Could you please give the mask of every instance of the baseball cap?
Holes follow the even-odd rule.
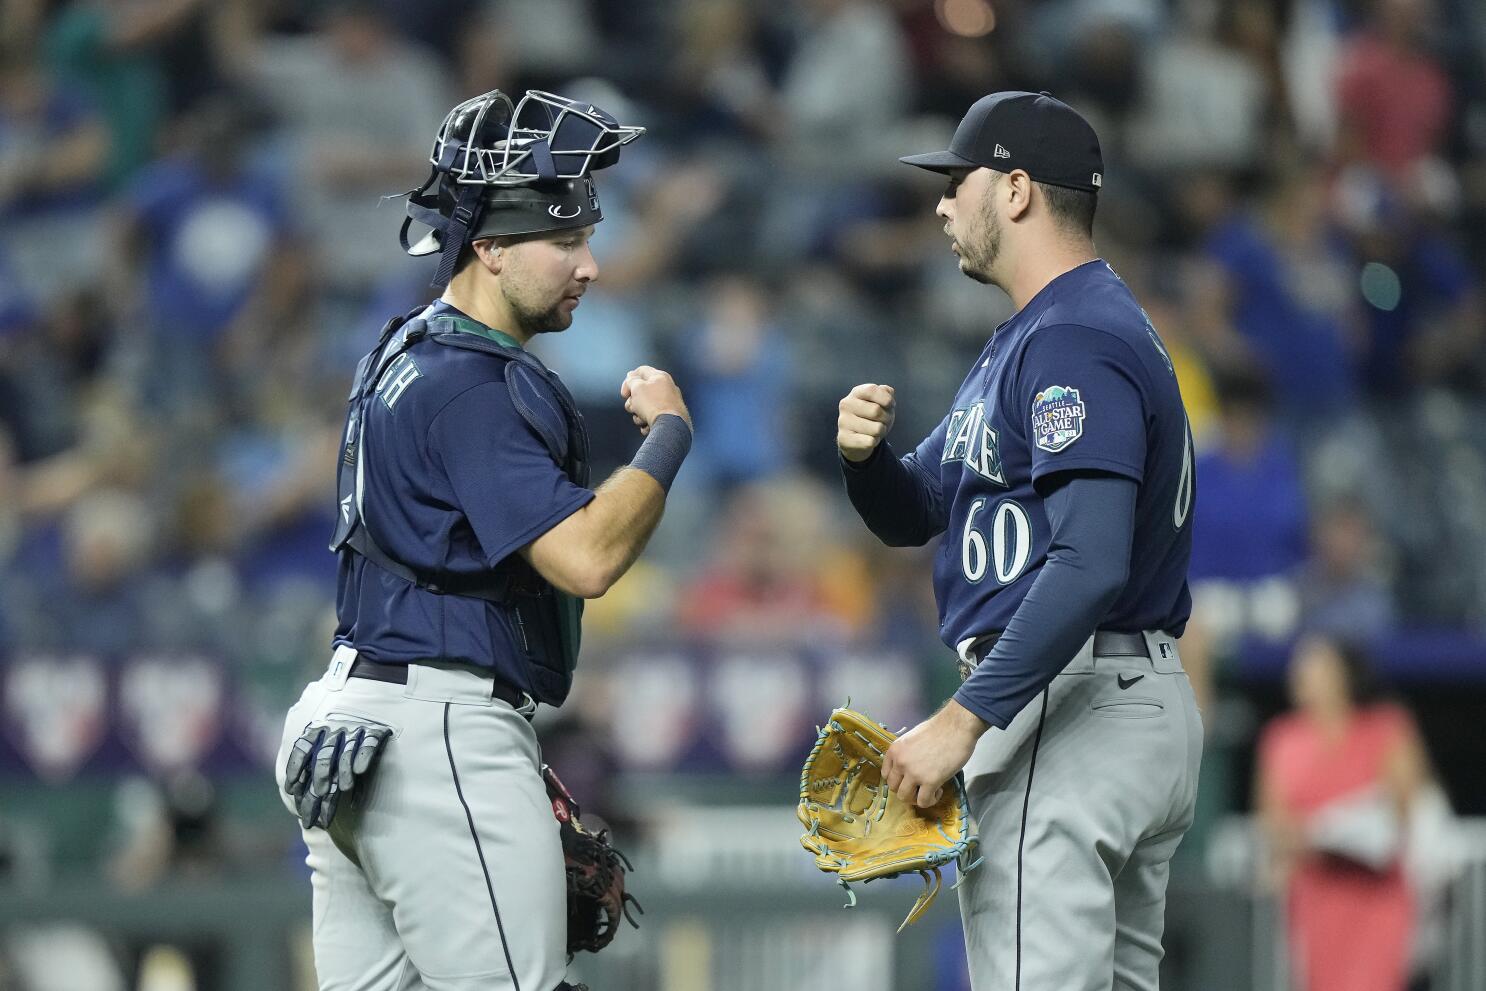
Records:
[[[982,97],[965,113],[947,150],[903,157],[899,161],[934,172],[947,173],[952,170],[984,166],[1000,172],[1024,169],[1035,181],[1097,193],[1103,182],[1102,156],[1097,135],[1087,121],[1072,108],[1045,92],[1003,91]]]

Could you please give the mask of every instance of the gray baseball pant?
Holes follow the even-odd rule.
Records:
[[[341,807],[330,830],[303,830],[312,875],[314,952],[320,991],[551,991],[562,982],[566,965],[566,883],[559,831],[542,779],[537,740],[525,712],[491,697],[490,679],[468,668],[428,664],[412,665],[407,686],[344,676],[355,653],[342,647],[324,678],[310,684],[287,716],[275,770],[282,798],[283,773],[288,750],[309,722],[340,713],[385,724],[394,730],[365,791]]]
[[[1150,657],[1094,657],[1091,638],[1059,676],[1002,731],[993,729],[983,736],[965,769],[969,806],[978,828],[984,863],[967,874],[959,891],[972,986],[978,991],[1157,991],[1169,863],[1193,816],[1203,735],[1200,714],[1172,638],[1158,631],[1143,634]]]

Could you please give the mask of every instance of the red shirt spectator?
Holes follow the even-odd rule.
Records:
[[[1348,150],[1397,175],[1405,172],[1421,160],[1436,153],[1444,137],[1452,106],[1452,91],[1447,75],[1435,58],[1421,47],[1420,40],[1431,13],[1427,0],[1380,0],[1372,25],[1353,39],[1341,59],[1338,98],[1344,141],[1352,145]]]
[[[1365,686],[1367,673],[1357,652],[1321,638],[1299,644],[1290,674],[1295,713],[1278,718],[1264,729],[1259,746],[1259,805],[1277,876],[1288,905],[1289,952],[1297,990],[1306,991],[1399,991],[1405,986],[1416,915],[1415,897],[1403,868],[1401,841],[1410,803],[1425,777],[1423,752],[1413,720],[1402,707],[1374,702]]]

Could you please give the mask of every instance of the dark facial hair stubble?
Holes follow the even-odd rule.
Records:
[[[1000,248],[1001,230],[994,209],[992,198],[989,194],[982,198],[979,211],[980,240],[976,244],[960,243],[965,262],[963,269],[965,274],[979,283],[990,284],[990,272]]]
[[[561,299],[556,303],[541,309],[534,308],[524,297],[528,294],[520,291],[524,287],[519,284],[514,287],[515,291],[503,287],[502,291],[526,334],[532,336],[544,333],[565,331],[571,324],[571,314],[561,311]]]

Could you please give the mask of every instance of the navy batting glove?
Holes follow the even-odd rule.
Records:
[[[392,730],[384,725],[349,719],[340,719],[310,724],[292,746],[286,764],[284,790],[293,798],[303,828],[328,828],[334,818],[341,799],[353,791],[358,780],[371,772]]]

